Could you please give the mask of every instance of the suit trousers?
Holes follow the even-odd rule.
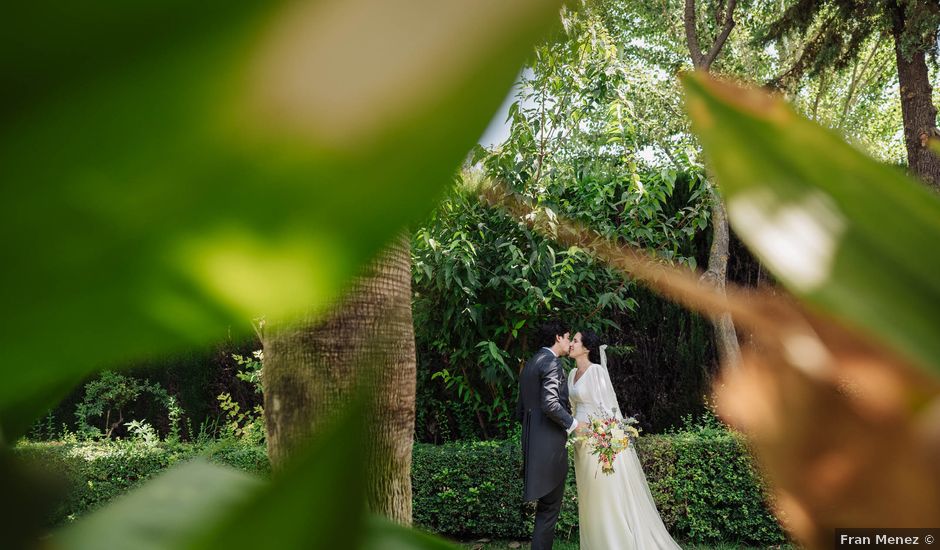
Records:
[[[537,503],[534,529],[531,550],[551,550],[553,545],[555,527],[560,513],[566,482],[564,477],[558,486],[542,497],[538,499]]]

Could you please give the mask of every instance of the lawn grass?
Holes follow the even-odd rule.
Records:
[[[487,539],[480,539],[475,541],[464,541],[457,543],[463,548],[470,550],[529,550],[529,541],[494,541]],[[780,550],[800,550],[799,547],[791,544],[779,545],[764,547],[742,546],[735,543],[721,543],[712,545],[693,544],[680,544],[684,550],[765,550],[769,549]],[[579,543],[575,541],[569,542],[556,540],[552,550],[579,550]]]

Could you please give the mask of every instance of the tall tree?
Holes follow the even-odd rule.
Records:
[[[657,169],[665,163],[677,166],[690,162],[695,165],[699,144],[689,130],[674,77],[676,72],[692,65],[685,22],[686,0],[664,0],[653,2],[630,0],[589,0],[599,6],[605,22],[635,73],[627,97],[635,109],[637,140],[653,153],[652,162]],[[895,56],[890,36],[874,35],[865,43],[858,62],[841,69],[829,69],[817,74],[804,73],[786,88],[787,98],[804,114],[842,134],[848,141],[885,162],[898,163],[906,157],[903,139],[897,129],[902,127],[901,109],[897,98]],[[758,83],[773,82],[794,63],[801,52],[802,41],[796,36],[786,35],[769,48],[762,43],[768,27],[785,12],[789,0],[737,0],[733,11],[735,24],[709,65],[710,71]],[[696,37],[701,44],[702,55],[707,56],[726,27],[727,0],[696,1]],[[732,232],[732,250],[729,276],[733,279],[739,276],[735,253],[738,249]],[[686,151],[692,151],[692,158],[686,158]]]
[[[771,83],[782,88],[789,88],[805,74],[818,75],[828,69],[845,68],[866,54],[863,44],[880,35],[890,35],[893,39],[908,165],[911,172],[933,188],[940,190],[940,159],[926,146],[929,139],[938,135],[936,119],[937,110],[932,101],[932,87],[926,59],[936,57],[938,26],[940,22],[940,0],[890,0],[882,2],[860,2],[852,0],[799,0],[794,2],[767,28],[763,38],[764,43],[778,42],[796,34],[804,40],[802,48],[791,64]]]
[[[266,327],[264,338],[264,364],[263,375],[268,454],[276,471],[316,430],[317,426],[347,404],[355,387],[362,383],[373,397],[372,410],[363,412],[362,422],[367,423],[369,472],[368,503],[371,511],[404,524],[411,524],[411,456],[414,428],[416,367],[411,305],[411,263],[409,238],[401,237],[394,242],[367,268],[341,302],[325,315],[312,315],[296,325]]]
[[[671,78],[666,86],[659,83],[662,74],[629,53],[630,43],[611,31],[629,11],[624,3],[587,3],[562,11],[562,29],[551,39],[537,46],[530,67],[522,74],[518,100],[510,109],[510,136],[499,146],[479,154],[485,176],[503,182],[549,214],[574,219],[605,237],[645,248],[666,262],[695,266],[706,264],[697,251],[709,218],[709,203],[700,165],[688,159],[695,156],[681,134],[684,122],[680,98]],[[489,267],[478,274],[487,292],[508,290],[500,313],[514,322],[556,312],[576,324],[607,334],[623,373],[644,374],[650,385],[673,393],[675,409],[698,410],[706,376],[715,357],[709,343],[691,358],[678,357],[681,351],[671,343],[661,346],[676,360],[657,363],[668,367],[653,373],[637,365],[655,344],[656,336],[639,339],[633,329],[638,322],[665,323],[663,316],[654,321],[653,311],[663,312],[663,302],[635,288],[633,283],[599,268],[584,250],[542,241],[541,236],[556,237],[554,223],[539,226],[537,239],[515,239],[518,249],[505,242],[495,252],[507,258],[507,267]],[[676,418],[639,394],[630,404],[661,429],[666,427]],[[493,317],[470,303],[467,312],[480,318],[467,334],[491,324]],[[510,353],[519,353],[508,335],[515,327],[509,323],[496,344]],[[453,247],[442,238],[439,247],[459,259],[465,246],[462,235]],[[698,335],[700,319],[688,319],[681,313],[668,321],[693,326]],[[454,261],[453,274],[472,281],[461,261]],[[451,273],[438,267],[434,271],[437,280],[448,280]],[[473,222],[454,234],[478,232]],[[477,255],[488,249],[473,237]],[[464,296],[476,285],[461,282]],[[687,399],[681,393],[694,386],[693,398]],[[649,301],[649,307],[639,304],[633,295]],[[446,366],[454,372],[455,360]]]
[[[695,69],[708,72],[724,46],[735,25],[734,14],[737,0],[729,0],[727,5],[717,7],[716,20],[720,26],[720,30],[707,51],[703,51],[700,44],[697,20],[697,0],[686,0],[684,12],[685,35],[690,56]],[[710,185],[712,220],[711,218],[712,240],[707,268],[701,279],[724,293],[727,279],[730,233],[726,212],[721,198],[715,189],[714,185]],[[712,319],[715,332],[716,346],[722,361],[729,365],[737,365],[740,361],[740,347],[731,314],[726,312]]]

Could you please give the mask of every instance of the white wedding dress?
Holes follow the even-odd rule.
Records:
[[[574,444],[576,477],[579,507],[580,550],[631,550],[680,549],[665,528],[657,509],[633,445],[617,455],[614,461],[614,473],[609,475],[602,473],[598,460],[587,443]],[[588,424],[590,417],[622,416],[606,367],[593,363],[575,383],[576,368],[568,375],[569,396],[578,424]]]

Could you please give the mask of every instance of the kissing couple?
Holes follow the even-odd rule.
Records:
[[[522,445],[524,465],[524,501],[537,501],[532,550],[552,549],[555,527],[561,508],[568,469],[567,439],[571,435],[585,435],[591,428],[591,419],[613,416],[619,420],[623,418],[607,369],[604,347],[594,331],[582,330],[571,337],[570,328],[558,321],[549,321],[539,328],[539,336],[542,347],[525,365],[519,376],[519,398],[516,414],[522,425]],[[600,466],[589,444],[578,443],[573,446],[579,510],[580,550],[633,550],[679,549],[661,520],[633,445],[616,455],[613,474],[598,474]],[[560,358],[567,356],[574,360],[576,366],[566,375]]]

